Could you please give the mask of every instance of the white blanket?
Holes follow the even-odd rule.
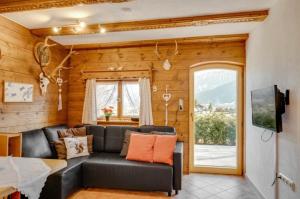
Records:
[[[51,170],[41,159],[29,158],[2,157],[0,157],[0,187],[13,187],[26,196],[30,199],[38,199],[48,176]]]

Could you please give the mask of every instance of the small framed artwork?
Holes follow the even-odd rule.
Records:
[[[5,81],[4,84],[4,102],[33,102],[33,88],[34,88],[33,84],[19,83],[13,82],[9,82]]]

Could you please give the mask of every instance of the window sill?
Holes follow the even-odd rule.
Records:
[[[113,119],[108,121],[104,120],[98,120],[98,125],[107,126],[138,126],[139,124],[140,123],[136,121],[126,120],[113,120]]]

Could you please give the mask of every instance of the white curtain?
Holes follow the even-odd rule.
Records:
[[[82,119],[82,123],[85,124],[97,124],[97,118],[96,99],[96,80],[94,79],[88,79],[86,82],[85,96],[83,110]]]
[[[140,99],[140,112],[139,125],[153,125],[152,104],[151,97],[151,90],[150,83],[149,79],[145,78],[140,78],[139,81]]]

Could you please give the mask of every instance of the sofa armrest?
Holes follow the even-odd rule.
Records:
[[[173,158],[173,189],[177,191],[180,190],[181,190],[182,179],[183,171],[183,151],[184,145],[183,147],[183,142],[177,142],[176,145],[176,147],[174,151]]]

